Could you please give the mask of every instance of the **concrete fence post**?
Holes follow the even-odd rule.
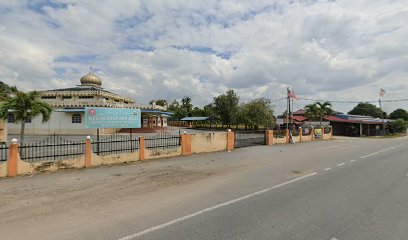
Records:
[[[273,135],[273,130],[266,130],[266,145],[273,145],[273,140],[274,142]]]
[[[86,168],[91,167],[92,163],[92,154],[91,137],[89,136],[86,137],[85,148],[85,158],[84,167]]]
[[[183,134],[181,134],[181,144],[182,156],[188,156],[192,154],[192,138],[190,134],[186,134],[186,132]]]
[[[145,140],[143,136],[139,136],[139,160],[141,161],[145,160]]]
[[[290,141],[289,129],[286,129],[286,143],[289,143]]]
[[[18,152],[18,140],[16,139],[12,139],[11,143],[9,146],[9,154],[7,162],[7,176],[10,177],[14,177],[18,175],[18,157],[19,159]]]
[[[310,131],[311,137],[311,141],[314,141],[315,139],[315,134],[314,127],[312,126]]]
[[[303,133],[302,128],[303,127],[299,127],[299,142],[302,142]]]
[[[231,131],[231,129],[228,129],[227,136],[227,151],[230,151],[234,149],[234,144],[235,146],[234,139],[235,141],[234,136],[234,132]]]
[[[321,140],[324,140],[324,128],[322,125],[321,130],[321,135],[322,133],[321,137]]]

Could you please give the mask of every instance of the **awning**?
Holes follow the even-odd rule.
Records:
[[[209,119],[209,117],[184,117],[186,118],[182,118],[181,121],[204,121]]]

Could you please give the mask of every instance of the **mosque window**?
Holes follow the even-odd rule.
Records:
[[[32,118],[30,117],[26,117],[25,123],[31,123],[32,122]]]
[[[56,96],[42,96],[41,99],[56,99]]]
[[[8,114],[7,117],[7,122],[10,123],[14,123],[15,122],[15,118],[14,114]]]
[[[72,99],[72,96],[64,96],[61,98],[66,99]]]
[[[92,99],[95,97],[93,96],[79,96],[79,99]]]
[[[72,123],[82,123],[82,116],[79,114],[73,114],[72,117]]]

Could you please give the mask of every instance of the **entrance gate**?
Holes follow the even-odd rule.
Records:
[[[261,130],[254,130],[252,131],[238,131],[234,132],[234,147],[236,148],[252,146],[259,145],[265,145],[266,143],[266,132]]]

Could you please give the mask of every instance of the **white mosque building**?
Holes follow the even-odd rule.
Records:
[[[80,84],[74,87],[68,88],[40,91],[41,100],[50,104],[53,108],[51,119],[43,124],[41,116],[27,120],[25,132],[28,135],[48,135],[52,134],[71,135],[77,135],[96,134],[96,129],[86,129],[84,122],[84,107],[124,108],[141,109],[142,115],[141,123],[142,129],[136,130],[139,132],[153,132],[163,130],[167,125],[167,118],[172,114],[166,111],[166,107],[158,106],[143,106],[136,104],[134,100],[108,91],[103,88],[101,79],[92,70],[88,73],[80,78]],[[15,123],[13,114],[11,112],[7,119],[7,126],[8,134],[18,134],[20,131],[20,123]],[[109,134],[125,130],[123,129],[100,129],[100,134]]]

